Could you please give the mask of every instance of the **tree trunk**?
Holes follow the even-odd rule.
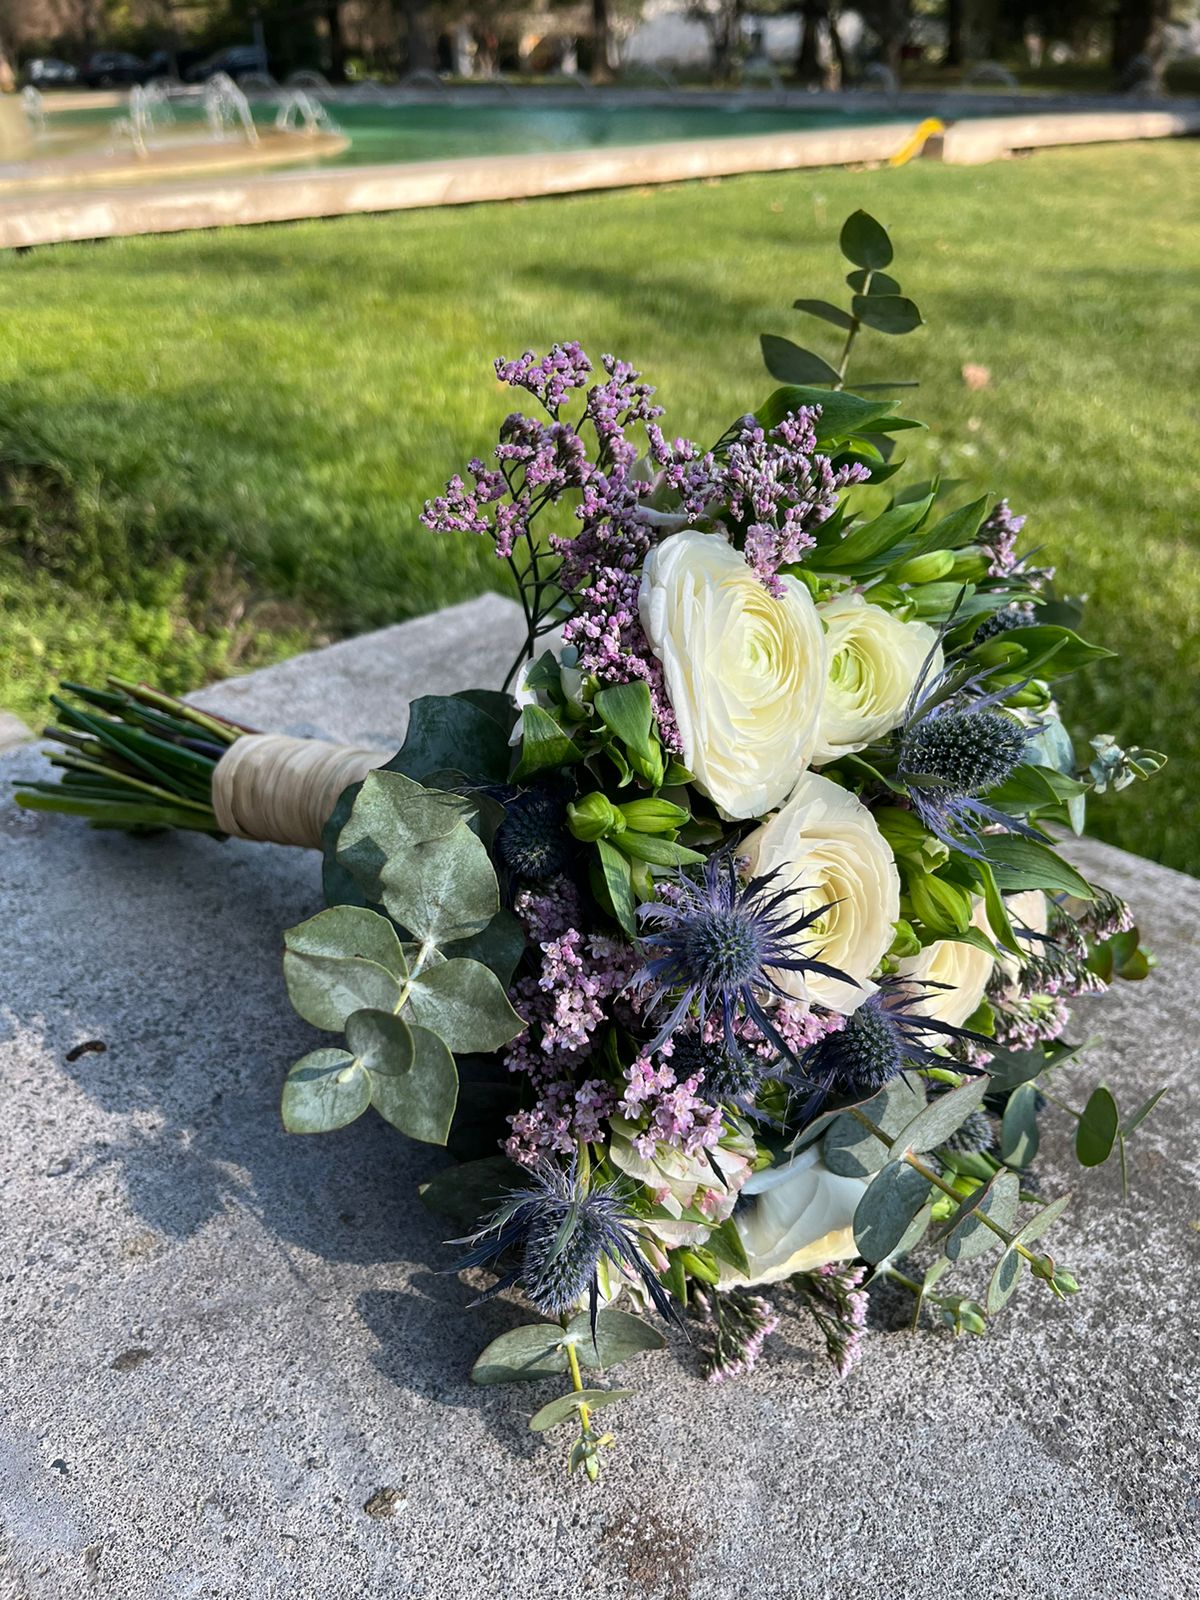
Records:
[[[434,53],[427,27],[426,0],[404,0],[404,13],[407,31],[407,71],[434,71]]]
[[[823,76],[819,53],[819,29],[822,21],[828,21],[827,8],[823,0],[802,0],[799,17],[800,23],[800,41],[796,64],[796,74],[801,83],[808,84],[819,83]]]
[[[963,64],[963,0],[946,0],[944,17],[946,30],[946,38],[945,49],[941,64],[945,67],[956,68]]]
[[[609,0],[592,0],[592,50],[591,81],[598,83],[611,82],[611,31],[609,7]]]
[[[328,74],[332,82],[343,82],[345,77],[345,43],[342,25],[340,0],[329,0],[325,7],[325,16],[328,33],[329,63]]]
[[[1149,76],[1161,87],[1166,55],[1166,26],[1170,19],[1171,0],[1119,0],[1114,16],[1113,26],[1112,67],[1118,79],[1128,80],[1140,56],[1146,59]]]

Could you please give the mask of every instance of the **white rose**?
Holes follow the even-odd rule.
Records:
[[[662,664],[667,693],[678,724],[684,761],[699,785],[729,819],[756,817],[780,803],[791,791],[815,748],[827,663],[825,635],[807,587],[794,578],[783,577],[784,595],[774,598],[723,536],[689,530],[669,536],[646,558],[639,598],[639,615],[653,652]]]
[[[1048,908],[1045,893],[1040,890],[1028,890],[1006,897],[1006,906],[1017,941],[1022,950],[1036,955],[1040,948],[1041,940],[1022,937],[1023,933],[1044,934],[1048,931]],[[1017,986],[1020,974],[1020,964],[1015,956],[1000,948],[1000,965],[1010,986]]]
[[[744,849],[756,874],[777,873],[777,885],[794,891],[797,903],[807,909],[827,908],[808,934],[812,956],[848,975],[850,983],[819,974],[772,973],[782,990],[797,999],[818,1003],[843,1014],[851,1014],[876,987],[870,981],[894,940],[894,925],[899,917],[900,881],[892,853],[868,808],[845,788],[817,774],[806,773],[788,803],[745,841]]]
[[[954,1026],[962,1027],[982,1001],[996,963],[993,956],[973,945],[954,940],[937,940],[924,948],[915,956],[904,959],[897,965],[900,975],[943,987],[930,987],[913,1006],[913,1010]],[[989,938],[994,938],[987,920],[983,899],[978,898],[973,909],[972,924]]]
[[[934,651],[931,672],[941,670],[942,655],[934,629],[919,621],[906,622],[854,592],[840,594],[817,608],[826,627],[830,658],[829,677],[822,708],[818,744],[811,761],[818,766],[865,747],[902,723],[910,696],[930,653]]]
[[[831,1262],[852,1259],[858,1255],[852,1228],[855,1211],[868,1182],[863,1179],[836,1175],[826,1168],[815,1144],[785,1164],[763,1170],[750,1178],[742,1188],[743,1200],[734,1214],[734,1223],[747,1255],[750,1268],[745,1275],[723,1264],[721,1270],[721,1289],[777,1282],[795,1273],[813,1271]]]

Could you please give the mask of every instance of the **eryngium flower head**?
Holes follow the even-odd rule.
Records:
[[[547,1161],[534,1170],[530,1187],[514,1191],[473,1236],[455,1242],[475,1246],[458,1264],[456,1270],[488,1263],[512,1251],[516,1262],[475,1304],[483,1303],[513,1285],[520,1287],[534,1307],[547,1316],[560,1317],[587,1297],[594,1329],[599,1300],[598,1270],[602,1259],[627,1275],[637,1276],[659,1313],[674,1320],[673,1303],[642,1253],[635,1230],[636,1221],[621,1202],[616,1183],[590,1187],[580,1179],[577,1164],[566,1167]]]
[[[938,1020],[916,1009],[929,990],[945,986],[884,977],[875,992],[850,1015],[841,1029],[826,1035],[806,1052],[803,1059],[804,1072],[821,1093],[832,1091],[864,1098],[877,1093],[907,1065],[919,1066],[944,1061],[934,1052],[937,1042],[961,1040],[987,1045],[989,1041],[967,1030]]]
[[[991,1119],[983,1109],[976,1109],[968,1114],[960,1126],[945,1140],[944,1150],[957,1154],[983,1153],[991,1150],[995,1142],[995,1132]]]
[[[565,802],[559,794],[547,788],[538,788],[518,794],[507,806],[504,820],[496,834],[496,852],[515,877],[536,882],[543,881],[563,871],[570,860],[570,842],[564,828]]]
[[[1004,782],[1023,759],[1029,731],[1011,716],[995,709],[978,710],[968,707],[936,711],[915,724],[905,737],[901,749],[901,766],[906,776],[927,778],[941,790],[956,796],[976,797]]]
[[[1039,731],[1039,725],[1028,726],[996,707],[1025,684],[1010,685],[990,693],[979,692],[988,670],[972,674],[966,667],[949,667],[930,678],[935,654],[931,652],[915,685],[900,739],[897,774],[907,789],[912,806],[928,830],[947,845],[977,859],[984,855],[979,831],[987,825],[1036,837],[1030,826],[988,805],[980,797],[1004,781],[1024,759],[1029,740]]]
[[[1013,629],[1035,626],[1035,609],[1031,603],[1013,603],[993,613],[982,621],[975,632],[973,642],[977,645]]]
[[[680,1081],[700,1075],[702,1080],[696,1093],[710,1104],[735,1103],[752,1103],[764,1076],[764,1064],[758,1057],[739,1048],[730,1046],[724,1039],[705,1041],[698,1035],[676,1035],[670,1061],[676,1076]]]
[[[814,937],[810,931],[830,907],[821,904],[805,911],[794,886],[780,887],[775,873],[740,883],[733,855],[725,850],[708,858],[700,881],[682,875],[671,887],[671,897],[638,908],[640,917],[652,930],[641,937],[648,957],[633,983],[650,991],[650,1008],[667,996],[676,996],[674,1008],[650,1050],[659,1048],[694,1006],[701,1023],[719,1015],[730,1052],[737,1050],[733,1024],[740,1010],[785,1056],[791,1055],[763,1007],[762,996],[786,997],[772,972],[819,972],[843,982],[854,982],[839,970],[820,961],[810,949]]]

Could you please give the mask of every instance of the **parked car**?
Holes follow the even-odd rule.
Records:
[[[78,74],[74,66],[60,59],[51,57],[38,57],[28,61],[23,69],[22,80],[25,85],[41,90],[71,86],[76,82]]]
[[[154,52],[146,59],[146,81],[149,82],[157,78],[172,79],[185,79],[190,69],[204,59],[204,51],[190,48],[183,48],[173,52],[161,49]]]
[[[101,51],[92,55],[81,69],[80,78],[88,87],[101,88],[127,86],[144,82],[147,75],[146,64],[142,59],[127,52],[117,51]]]
[[[197,83],[205,82],[218,73],[224,73],[236,82],[250,73],[267,73],[268,62],[265,52],[253,45],[228,46],[184,72],[186,81]]]

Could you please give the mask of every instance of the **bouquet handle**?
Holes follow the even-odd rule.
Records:
[[[268,733],[246,735],[236,740],[221,757],[212,774],[212,806],[221,832],[244,839],[319,849],[324,826],[344,790],[387,762],[392,752],[336,744],[318,739]]]

